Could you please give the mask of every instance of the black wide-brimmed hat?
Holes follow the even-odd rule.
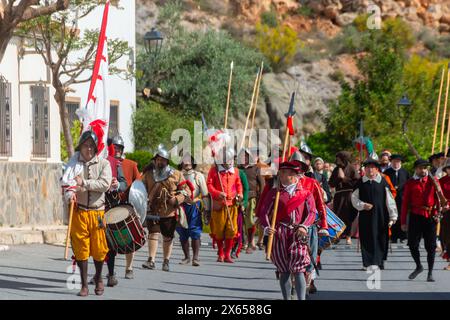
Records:
[[[393,154],[390,158],[391,162],[393,160],[399,160],[403,162],[404,160],[404,159],[401,155],[397,154]]]
[[[423,159],[419,159],[414,162],[414,168],[421,166],[430,166],[430,164],[427,160]]]
[[[370,159],[365,160],[363,164],[364,168],[365,167],[369,165],[375,165],[379,170],[381,167],[381,165],[377,160],[369,158]]]

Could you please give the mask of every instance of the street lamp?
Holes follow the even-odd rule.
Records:
[[[411,109],[412,103],[408,98],[406,94],[405,93],[399,101],[398,100],[397,106],[399,110],[400,118],[403,120],[402,127],[405,134],[407,130],[406,123],[411,113]]]
[[[154,63],[161,50],[164,39],[163,35],[157,30],[153,27],[151,30],[144,35],[144,40],[145,48],[146,52],[150,59],[149,69],[148,70],[149,74],[149,78],[148,87],[144,88],[143,93],[148,99],[152,93],[156,93],[157,94],[161,94],[161,88],[154,88],[153,74],[154,68]]]
[[[146,33],[144,37],[145,45],[145,49],[148,55],[152,58],[154,58],[159,55],[159,54],[161,50],[164,39],[163,35],[157,30],[153,27],[150,31]]]

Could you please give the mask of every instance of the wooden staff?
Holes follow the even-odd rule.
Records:
[[[273,213],[271,223],[271,229],[275,228],[277,212],[278,212],[278,207],[280,195],[279,180],[278,176],[278,186],[276,195],[274,205]],[[287,119],[289,124],[289,118],[292,118],[295,114],[294,108],[295,96],[295,92],[292,92],[291,99],[288,113],[286,115]],[[290,134],[288,124],[286,126],[286,130],[283,147],[281,161],[283,161],[287,147],[288,141]],[[270,260],[273,241],[273,234],[270,234],[268,238],[267,249],[267,255],[266,260]]]
[[[233,66],[234,65],[233,60],[230,65],[230,74],[229,78],[228,91],[226,108],[225,117],[225,122],[224,127],[226,130],[227,126],[227,123],[229,107],[231,94],[231,86],[232,82]]]
[[[445,67],[443,67],[442,70],[442,74],[441,78],[439,94],[437,108],[435,122],[434,134],[433,137],[432,150],[431,154],[434,154],[436,138],[438,126],[440,109],[441,99],[442,92],[445,75]]]
[[[445,119],[447,111],[448,94],[449,90],[450,78],[450,68],[448,68],[447,77],[446,92],[444,106],[443,116],[441,129],[440,146],[440,152],[442,152],[443,145],[443,141],[445,124]]]
[[[251,127],[249,137],[248,148],[252,147],[251,146],[251,139],[254,127],[255,118],[259,95],[260,88],[260,84],[262,79],[263,69],[263,63],[262,61],[261,65],[259,77],[256,94],[254,104],[252,119]]]
[[[259,75],[260,71],[258,70],[254,85],[253,90],[249,112],[248,112],[245,126],[244,131],[243,137],[241,142],[239,150],[242,149],[245,143],[246,132],[248,127],[249,120],[252,113],[254,100],[258,82],[259,78]]]
[[[69,222],[66,237],[66,242],[64,258],[66,261],[68,258],[69,244],[69,240],[72,224],[72,220],[74,205],[74,201],[71,200],[69,214]]]

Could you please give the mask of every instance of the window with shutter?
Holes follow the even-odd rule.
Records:
[[[11,83],[7,82],[3,77],[0,77],[0,156],[6,157],[11,156],[11,94]]]
[[[111,103],[110,108],[110,115],[109,128],[108,137],[112,137],[111,138],[119,134],[118,121],[118,110],[119,106],[120,105]]]
[[[33,149],[33,156],[45,158],[50,156],[50,145],[49,141],[50,137],[49,126],[49,89],[44,86],[39,85],[37,86],[31,86],[32,115]]]
[[[75,121],[79,120],[78,115],[75,113],[76,111],[79,107],[79,103],[75,102],[66,102],[65,105],[68,112],[68,115],[70,127],[71,129],[73,126],[74,121]]]

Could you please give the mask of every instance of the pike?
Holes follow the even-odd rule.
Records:
[[[251,139],[253,132],[255,119],[257,106],[259,96],[260,86],[262,78],[264,64],[262,61],[261,65],[256,92],[254,104],[253,111],[251,126],[249,137],[248,146],[249,149],[251,146]]]
[[[431,154],[434,154],[436,139],[438,126],[439,120],[439,116],[441,100],[442,93],[444,80],[445,76],[445,67],[442,68],[442,73],[440,85],[439,95],[438,99],[436,115],[435,122],[434,134],[433,137],[432,150]],[[445,118],[445,113],[444,116]]]
[[[232,77],[233,73],[234,62],[232,61],[230,65],[230,72],[228,88],[227,102],[226,105],[225,118],[224,129],[228,128],[227,127],[228,114],[230,102],[231,92]]]
[[[447,78],[446,91],[444,104],[444,108],[442,122],[441,127],[440,146],[440,152],[442,152],[443,144],[444,133],[445,123],[445,119],[447,111],[448,97],[450,81],[450,69],[448,66]]]
[[[289,110],[285,115],[287,117],[286,130],[283,148],[281,161],[284,161],[287,146],[289,137],[293,132],[292,123],[292,119],[295,114],[294,106],[295,102],[295,92],[292,92],[290,101]],[[271,224],[271,228],[274,229],[275,227],[276,219],[280,197],[279,173],[278,171],[277,176],[277,191],[275,199],[273,212]],[[267,255],[266,260],[270,260],[272,248],[273,240],[273,234],[270,234],[268,238],[267,249]]]
[[[239,150],[241,150],[243,147],[245,143],[245,139],[249,121],[250,117],[250,116],[252,113],[255,95],[258,83],[260,71],[260,69],[258,69],[258,70],[254,84],[252,96],[251,101],[250,108],[248,112],[244,130],[243,138],[242,139]]]

